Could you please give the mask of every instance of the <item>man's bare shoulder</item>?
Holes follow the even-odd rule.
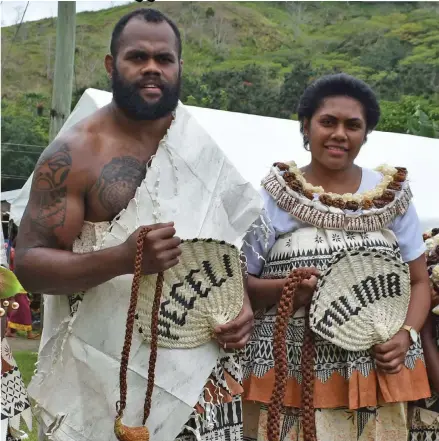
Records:
[[[56,138],[43,152],[38,161],[35,170],[45,166],[51,168],[55,167],[68,168],[70,172],[80,173],[85,172],[92,167],[103,146],[102,134],[99,129],[104,125],[105,116],[98,111],[96,115],[86,118],[67,130]]]
[[[85,121],[76,125],[67,130],[54,140],[44,152],[50,155],[60,149],[64,149],[68,146],[69,151],[73,154],[80,155],[93,156],[96,151],[100,149],[101,140],[100,142],[101,134],[92,128],[91,121]]]

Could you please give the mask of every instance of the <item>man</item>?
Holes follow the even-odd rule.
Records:
[[[119,387],[118,370],[138,236],[140,227],[148,222],[151,230],[145,241],[142,270],[145,276],[165,271],[177,264],[180,254],[178,232],[185,237],[216,237],[233,242],[243,235],[260,212],[261,201],[249,184],[245,183],[209,137],[178,101],[182,69],[180,33],[174,23],[158,11],[144,8],[122,17],[113,30],[110,55],[106,56],[105,67],[112,81],[113,101],[60,136],[43,153],[35,169],[29,201],[20,226],[16,254],[16,272],[25,289],[45,293],[45,328],[39,355],[38,372],[29,389],[35,401],[44,433],[55,441],[74,441],[115,440],[112,424]],[[205,348],[181,351],[159,352],[157,364],[166,357],[163,368],[156,368],[156,386],[159,392],[153,400],[152,420],[147,422],[155,440],[169,441],[182,432],[177,439],[242,439],[239,397],[241,392],[239,367],[233,354],[223,352],[218,356],[218,343],[229,350],[242,348],[249,338],[253,323],[252,311],[246,295],[242,311],[235,320],[217,329],[216,342]],[[131,425],[140,425],[137,416],[142,411],[148,355],[147,345],[139,343],[130,362],[132,410]],[[78,313],[67,309],[67,299],[78,298],[78,294],[85,293]],[[189,397],[196,388],[200,399],[188,409]],[[206,399],[211,387],[225,399]],[[168,370],[173,363],[182,367],[181,372]],[[201,388],[213,367],[208,386]]]

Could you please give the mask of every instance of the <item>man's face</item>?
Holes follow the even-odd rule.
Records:
[[[149,23],[140,18],[133,18],[128,23],[122,33],[116,59],[113,60],[112,80],[113,96],[118,107],[130,118],[136,120],[156,120],[168,115],[177,107],[181,83],[181,63],[178,57],[177,41],[174,32],[167,22]]]

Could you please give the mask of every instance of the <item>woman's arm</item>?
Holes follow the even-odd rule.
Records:
[[[254,310],[258,310],[267,308],[277,304],[280,298],[287,279],[260,279],[249,274],[248,283],[248,292],[251,303]],[[317,278],[319,275],[319,271],[312,267],[313,274],[309,279],[302,282],[299,287],[295,295],[293,306],[293,314],[301,307],[306,306],[310,303],[317,283]]]
[[[421,332],[422,344],[423,344],[424,356],[427,369],[428,376],[432,389],[434,389],[436,393],[439,393],[439,352],[436,341],[435,336],[435,323],[434,316],[430,313],[427,318],[426,322]]]
[[[431,303],[430,287],[425,257],[423,253],[421,256],[409,263],[411,286],[411,297],[408,310],[406,317],[405,324],[414,328],[417,332],[421,331],[429,312]],[[377,365],[383,372],[390,373],[398,373],[402,368],[408,350],[412,343],[409,334],[406,330],[400,330],[392,339],[385,343],[380,345],[376,345],[373,350]]]
[[[275,305],[279,300],[286,281],[286,279],[260,279],[252,275],[248,275],[248,294],[254,311],[259,310]]]

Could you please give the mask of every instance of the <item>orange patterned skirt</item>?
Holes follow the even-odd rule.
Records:
[[[314,406],[316,410],[317,434],[321,433],[318,441],[343,441],[353,440],[382,441],[380,440],[406,441],[408,434],[407,411],[406,402],[431,396],[421,344],[413,345],[408,351],[404,366],[400,373],[392,375],[382,373],[376,370],[374,361],[368,351],[355,352],[347,351],[335,346],[316,335],[315,340],[316,353],[314,367],[315,380],[314,391]],[[246,441],[266,441],[266,431],[267,405],[270,401],[274,382],[273,338],[276,309],[273,308],[265,313],[256,314],[255,330],[246,350],[244,361],[244,434]],[[281,441],[301,440],[300,419],[301,393],[301,353],[305,322],[303,310],[299,310],[290,320],[287,333],[288,377],[282,420]],[[348,433],[343,436],[340,431]]]

